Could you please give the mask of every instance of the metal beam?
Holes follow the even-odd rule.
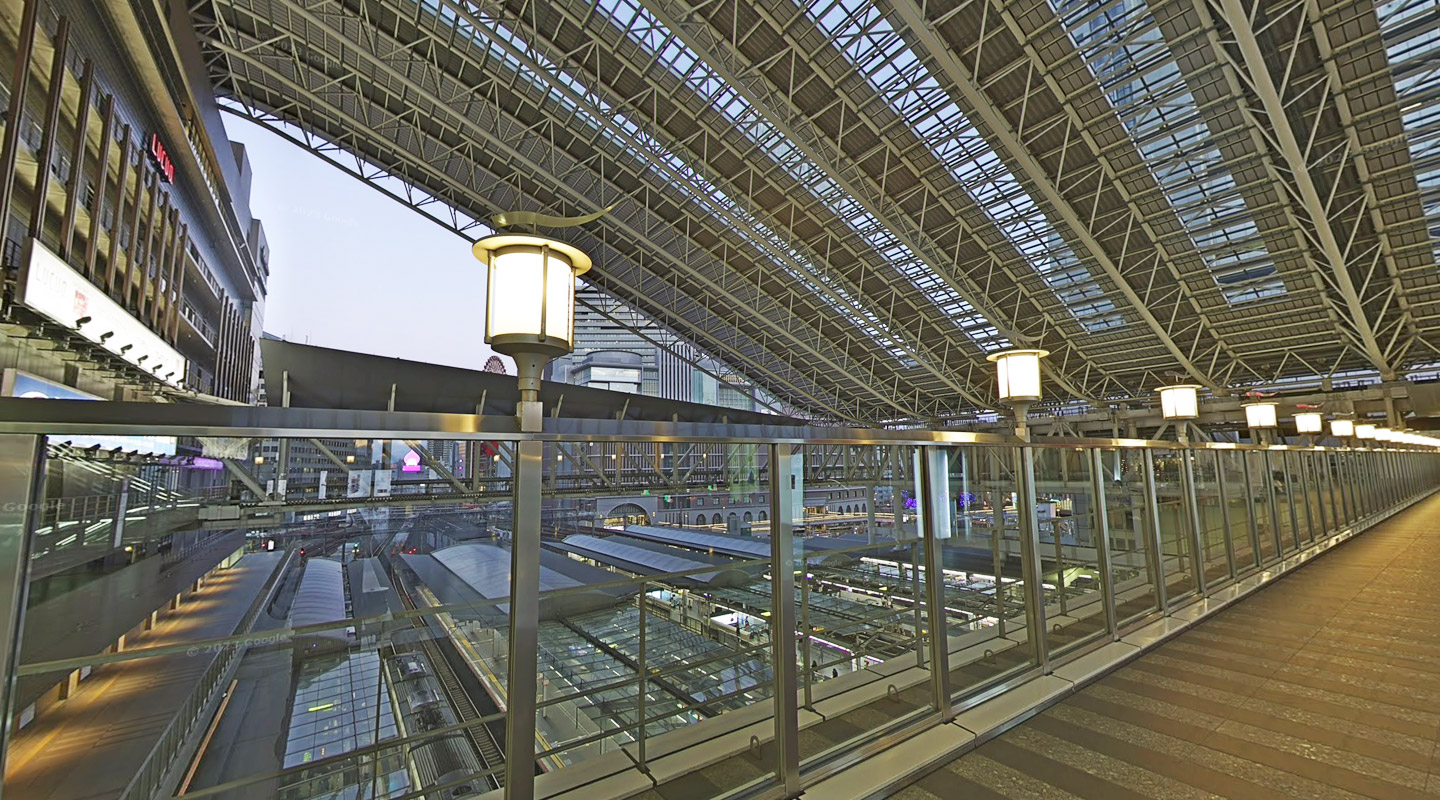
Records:
[[[236,460],[227,458],[222,460],[230,473],[256,495],[257,499],[267,499],[267,492]]]
[[[979,117],[1001,148],[1021,170],[1097,264],[1125,297],[1134,312],[1141,318],[1176,361],[1192,378],[1217,392],[1225,393],[1225,387],[1198,367],[1175,342],[1138,293],[1130,284],[1069,202],[1061,193],[1034,155],[1025,146],[1004,115],[975,83],[974,76],[923,17],[923,11],[910,0],[887,0],[937,67]]]
[[[646,9],[752,106],[761,111],[767,122],[786,137],[909,250],[921,258],[929,269],[959,295],[1003,336],[1019,346],[1031,346],[1037,344],[1037,337],[1023,333],[1005,321],[1011,317],[992,304],[989,296],[962,271],[948,267],[920,237],[924,236],[923,228],[912,221],[897,218],[900,211],[884,207],[882,187],[861,185],[865,180],[857,166],[838,148],[824,144],[821,133],[807,133],[811,127],[804,115],[791,103],[780,98],[777,88],[769,84],[762,69],[746,61],[730,47],[721,52],[722,43],[712,33],[702,40],[697,25],[681,22],[687,14],[670,0],[645,0]],[[1041,365],[1058,385],[1074,396],[1100,406],[1100,402],[1080,382],[1051,363]],[[1046,318],[1045,309],[1037,306],[1033,309],[1040,319]],[[1066,345],[1058,343],[1050,346],[1052,350]]]
[[[556,191],[570,195],[571,200],[582,207],[598,203],[598,198],[586,196],[549,168],[521,152],[516,142],[479,123],[469,114],[462,114],[433,91],[416,80],[409,71],[396,68],[383,56],[338,30],[310,8],[281,0],[280,5],[289,11],[288,17],[304,21],[313,31],[330,37],[351,49],[363,62],[386,78],[386,86],[404,87],[407,103],[423,102],[439,113],[434,117],[447,119],[459,134],[474,141],[489,142],[489,150],[500,153],[534,178],[543,180]],[[764,309],[755,308],[754,322],[825,368],[837,375],[849,376],[861,394],[868,394],[877,402],[914,417],[924,416],[921,412],[904,404],[905,399],[883,390],[886,383],[855,362],[842,365],[806,339],[800,337],[787,325],[781,325],[767,316]],[[602,221],[605,226],[617,230],[629,241],[643,244],[648,252],[670,259],[674,258],[662,243],[652,238],[648,232],[623,221],[620,216],[613,213]],[[232,57],[249,63],[313,102],[324,102],[307,87],[297,83],[262,60],[224,43],[216,43]],[[709,296],[739,309],[749,306],[731,287],[706,277],[697,271],[690,271]],[[392,56],[403,54],[408,61],[419,58],[401,42],[390,42]],[[611,186],[607,196],[627,196],[625,191]],[[369,80],[370,87],[390,91],[366,76],[355,76]],[[815,342],[828,341],[818,331]],[[270,25],[276,25],[275,20],[263,20]],[[314,76],[307,72],[301,79]]]
[[[1310,173],[1310,169],[1291,124],[1284,103],[1274,82],[1247,12],[1239,0],[1219,0],[1225,21],[1233,33],[1247,71],[1247,76],[1265,111],[1270,129],[1270,136],[1280,151],[1304,208],[1311,221],[1311,228],[1333,276],[1332,284],[1344,301],[1348,316],[1366,358],[1381,374],[1383,380],[1394,380],[1397,374],[1385,357],[1369,321],[1331,224],[1327,203],[1322,199]]]

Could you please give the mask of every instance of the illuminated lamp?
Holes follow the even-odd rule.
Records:
[[[1244,404],[1247,427],[1254,429],[1272,429],[1277,427],[1277,404],[1273,402],[1256,402]]]
[[[1322,432],[1324,428],[1324,424],[1323,415],[1318,412],[1299,412],[1295,414],[1295,421],[1297,432],[1304,434],[1317,434]]]
[[[1201,387],[1197,385],[1173,385],[1159,388],[1162,414],[1166,420],[1192,420],[1199,418],[1198,405],[1198,391]]]

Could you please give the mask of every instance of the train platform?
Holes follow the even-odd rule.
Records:
[[[217,653],[184,653],[105,664],[95,668],[69,699],[60,702],[16,734],[9,747],[5,768],[4,791],[7,800],[86,800],[119,797]],[[129,640],[126,649],[139,649],[230,635],[240,623],[282,559],[282,553],[249,553],[231,568],[214,574],[174,612],[165,613],[153,629]]]

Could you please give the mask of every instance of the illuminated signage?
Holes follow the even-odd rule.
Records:
[[[420,464],[421,458],[419,454],[413,451],[409,451],[403,458],[402,472],[410,473],[417,472],[421,472],[423,469]]]
[[[17,292],[17,302],[96,343],[143,371],[169,384],[178,386],[185,376],[187,360],[142,323],[38,241],[32,239],[30,259]]]
[[[175,168],[166,148],[157,133],[152,133],[149,140],[148,147],[149,155],[153,163],[162,176],[165,182],[174,183]]]
[[[173,436],[125,435],[114,434],[103,435],[53,434],[48,437],[51,443],[65,443],[77,448],[86,449],[97,446],[106,451],[118,449],[124,452],[135,452],[154,455],[176,455],[177,439]],[[0,381],[0,395],[31,399],[95,401],[101,399],[94,395],[14,369],[6,368]]]

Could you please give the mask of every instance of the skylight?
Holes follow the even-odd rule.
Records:
[[[1144,0],[1048,0],[1111,103],[1228,303],[1237,304],[1272,298],[1287,292],[1237,187]]]

